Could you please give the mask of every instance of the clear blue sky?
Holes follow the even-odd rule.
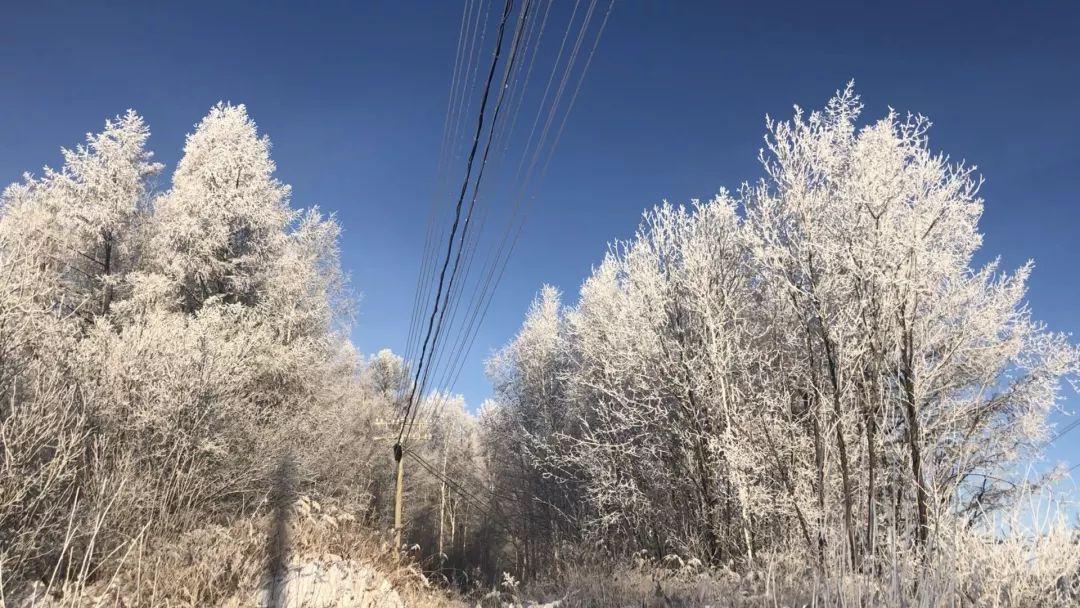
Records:
[[[1080,238],[1076,238],[1080,213],[1080,5],[1069,2],[1000,3],[976,2],[895,3],[876,9],[866,4],[619,1],[519,246],[457,387],[474,406],[488,394],[481,361],[514,333],[535,291],[544,281],[559,286],[570,300],[609,240],[630,236],[642,209],[663,199],[686,201],[757,177],[764,114],[786,118],[793,103],[814,109],[853,77],[872,118],[890,107],[924,113],[933,120],[932,147],[978,165],[985,176],[984,256],[1001,255],[1007,269],[1036,259],[1029,297],[1036,316],[1055,329],[1080,333]],[[342,261],[362,295],[354,340],[363,351],[403,347],[442,129],[462,5],[456,2],[175,2],[167,8],[146,2],[22,2],[0,7],[0,182],[15,181],[22,171],[59,163],[59,145],[71,146],[109,117],[132,107],[147,117],[153,132],[151,146],[171,169],[178,158],[185,134],[218,99],[245,103],[262,130],[271,136],[281,179],[293,185],[295,205],[317,204],[336,212],[345,230]],[[1080,462],[1080,429],[1048,451],[1049,458]]]

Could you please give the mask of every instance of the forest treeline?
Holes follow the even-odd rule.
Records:
[[[5,189],[0,220],[0,488],[0,577],[9,602],[34,584],[60,590],[69,582],[106,578],[133,548],[161,557],[184,534],[209,526],[222,526],[268,511],[281,470],[295,471],[288,483],[298,491],[337,497],[364,523],[380,518],[379,485],[385,477],[370,471],[391,462],[369,438],[393,418],[385,357],[366,360],[348,344],[349,292],[338,262],[339,225],[316,209],[301,210],[290,207],[290,189],[275,178],[269,140],[260,136],[243,106],[218,104],[193,130],[167,187],[157,184],[164,171],[147,148],[148,127],[134,111],[117,117],[75,149],[63,150],[63,164]],[[213,597],[191,592],[191,605],[215,604]]]
[[[920,572],[942,577],[937,583],[975,604],[995,596],[994,576],[1023,578],[1030,573],[1016,561],[1004,573],[987,564],[1004,554],[999,514],[1030,498],[1031,487],[1019,481],[1048,438],[1047,416],[1080,369],[1077,347],[1033,319],[1024,299],[1031,263],[1011,272],[975,261],[982,239],[977,226],[984,207],[975,170],[929,149],[927,118],[890,112],[879,120],[860,126],[861,103],[850,84],[817,113],[798,110],[790,121],[768,120],[762,179],[690,206],[661,205],[646,213],[634,238],[613,244],[569,306],[551,286],[541,290],[516,338],[490,362],[495,404],[482,416],[496,494],[511,497],[522,570],[542,573],[576,567],[564,552],[583,543],[624,559],[646,557],[746,569],[793,560],[819,573],[887,573],[896,579],[892,603],[917,590]],[[1051,581],[1028,600],[1047,603],[1063,579],[1077,592],[1077,536],[1071,531],[1057,548],[1025,553]]]
[[[1024,299],[1030,264],[1008,273],[995,262],[979,264],[981,200],[975,170],[930,151],[926,118],[895,114],[860,125],[861,102],[849,85],[819,111],[767,123],[762,179],[690,206],[661,205],[647,212],[635,237],[614,244],[570,305],[551,286],[542,288],[518,333],[487,365],[494,394],[472,414],[459,396],[433,393],[406,449],[405,546],[388,549],[432,580],[465,592],[497,586],[516,599],[523,589],[582,585],[577,601],[617,578],[660,584],[654,575],[759,582],[790,601],[1069,604],[1080,591],[1080,551],[1075,530],[1059,521],[1022,530],[1008,526],[1033,489],[1017,475],[1050,436],[1046,418],[1080,370],[1080,350],[1033,319]],[[290,513],[319,530],[293,534],[294,551],[361,553],[360,535],[386,546],[393,521],[393,445],[410,381],[408,364],[388,349],[366,358],[349,343],[353,297],[338,257],[339,224],[316,209],[293,208],[290,189],[275,178],[270,145],[241,106],[219,104],[195,127],[167,184],[148,147],[149,128],[134,111],[116,118],[49,168],[5,189],[0,202],[0,453],[0,600],[39,593],[80,604],[79,588],[124,585],[128,605],[215,605],[257,585],[268,544],[260,533],[283,496],[302,497]]]

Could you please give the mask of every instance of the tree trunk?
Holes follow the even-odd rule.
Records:
[[[872,412],[867,418],[867,442],[868,466],[867,513],[866,552],[872,556],[875,550],[876,523],[875,490],[876,476],[876,454],[875,449],[876,421]]]
[[[826,512],[825,485],[825,468],[824,441],[822,434],[819,412],[815,411],[813,415],[815,462],[817,473],[817,494],[819,511],[823,519]],[[824,567],[824,556],[826,541],[823,521],[819,521],[817,526],[818,548],[819,559]]]
[[[847,448],[843,431],[840,387],[837,366],[828,335],[823,328],[822,335],[832,387],[834,411],[836,419],[836,440],[839,454],[843,495],[843,503],[846,532],[852,566],[857,564],[851,489]]]
[[[113,296],[112,286],[109,282],[109,278],[112,268],[112,236],[107,234],[104,236],[104,253],[102,277],[104,283],[104,291],[101,310],[102,315],[106,314],[110,309]]]
[[[912,332],[909,328],[905,333],[902,354],[904,368],[903,375],[904,408],[906,413],[908,430],[907,437],[909,447],[916,499],[916,514],[917,520],[916,538],[918,545],[924,546],[928,536],[928,527],[927,490],[922,469],[920,439],[920,428],[916,403]]]

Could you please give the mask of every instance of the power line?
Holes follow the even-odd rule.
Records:
[[[524,220],[523,201],[527,204],[526,192],[543,144],[574,62],[597,1],[593,0],[579,33],[575,48],[567,64],[567,68],[554,101],[543,133],[534,152],[533,159],[515,202],[514,209],[500,244],[495,250],[494,261],[489,269],[482,288],[478,287],[480,293],[471,312],[471,319],[462,327],[465,337],[445,374],[450,389],[456,382],[464,365],[464,354],[470,350],[490,306],[493,294],[503,276],[511,254],[519,239]],[[574,92],[565,110],[556,136],[548,150],[547,158],[539,175],[544,175],[556,148],[605,28],[614,4],[611,0],[595,38],[588,57],[577,81]],[[514,230],[514,225],[520,210],[523,216]]]
[[[451,391],[463,369],[465,358],[477,338],[479,329],[491,306],[493,294],[503,277],[512,253],[520,237],[530,199],[527,195],[539,161],[544,158],[539,175],[544,175],[557,146],[615,3],[611,0],[568,102],[564,106],[563,98],[596,9],[597,0],[590,2],[575,37],[570,54],[560,71],[561,61],[581,2],[576,0],[531,129],[522,149],[521,160],[513,180],[517,193],[502,235],[488,256],[468,298],[461,299],[479,256],[479,238],[469,235],[471,223],[479,223],[481,231],[486,220],[486,207],[479,204],[479,188],[474,186],[473,198],[458,240],[458,249],[449,283],[436,292],[437,325],[429,330],[417,361],[417,373],[410,387],[405,419],[406,439],[424,406],[418,398],[438,376],[439,386]],[[488,163],[488,154],[494,142],[513,137],[513,129],[537,55],[552,3],[548,2],[539,31],[535,29],[535,20],[528,21],[529,3],[521,11],[510,60],[505,70],[495,118],[490,127],[484,156],[477,179],[478,184]],[[512,123],[509,128],[499,118],[502,100],[509,87]],[[514,90],[521,77],[521,68],[515,69],[520,55],[529,59],[520,95]],[[456,326],[456,336],[447,348],[439,348],[439,343],[451,339],[445,331]],[[441,410],[441,400],[432,403],[432,417]],[[552,142],[547,142],[552,127],[558,125]],[[526,160],[530,160],[523,181],[519,182]],[[419,340],[419,334],[410,326],[410,335]],[[505,22],[500,24],[500,41],[504,34]],[[556,82],[555,95],[546,103]],[[451,235],[448,251],[452,248],[455,234]],[[460,209],[455,209],[455,222],[460,216]],[[536,131],[546,113],[541,131]],[[520,42],[524,27],[525,45]],[[440,284],[444,284],[444,271],[440,276]],[[487,94],[491,88],[489,83],[484,89]],[[411,352],[406,360],[414,361]],[[538,31],[534,40],[532,31]]]
[[[415,451],[409,450],[404,453],[411,456],[421,467],[438,480],[443,482],[469,502],[491,521],[495,523],[509,534],[514,535],[513,531],[505,519],[496,514],[495,508],[485,501],[469,491],[456,481],[444,475],[415,452]]]
[[[466,0],[459,29],[458,39],[447,105],[446,115],[444,119],[443,133],[440,145],[439,164],[437,168],[437,174],[441,174],[444,167],[443,163],[447,160],[447,149],[450,144],[450,136],[451,118],[458,102],[467,90],[463,84],[461,97],[457,95],[459,76],[464,70],[464,56],[465,40],[468,33],[467,27],[471,25],[469,18],[472,12],[473,0]]]
[[[1080,417],[1067,425],[1059,431],[1042,445],[1044,447],[1048,446],[1056,441],[1069,432],[1080,426]]]
[[[501,51],[506,22],[513,6],[513,0],[507,0],[504,9],[499,28],[498,39],[481,102],[475,135],[467,163],[465,176],[455,208],[455,216],[448,241],[446,255],[440,272],[434,307],[431,314],[417,365],[417,369],[402,423],[398,438],[399,445],[411,411],[414,407],[417,385],[420,379],[424,364],[424,359],[432,333],[443,290],[443,285],[453,249],[453,242],[461,217],[461,211],[471,176],[472,169],[481,134],[483,130],[485,113],[491,86]]]
[[[442,137],[436,170],[436,182],[440,182],[447,169],[449,158],[452,154],[451,124],[456,126],[455,108],[461,104],[467,91],[467,66],[464,60],[465,41],[469,34],[472,24],[471,15],[474,4],[473,0],[467,0],[462,15],[462,20],[459,26],[458,42],[452,74]],[[436,202],[439,196],[432,196],[429,211],[424,253],[421,257],[414,294],[408,334],[404,354],[405,361],[409,360],[419,324],[421,312],[421,303],[425,300],[428,283],[423,280],[428,273],[433,252],[432,247],[436,213]],[[403,386],[407,376],[407,366],[402,366],[402,377],[397,381]],[[458,83],[461,79],[461,94],[458,95]],[[471,63],[471,44],[469,50]],[[475,30],[471,33],[475,38]]]
[[[533,0],[526,0],[515,33],[508,62],[502,80],[502,86],[496,101],[492,121],[473,188],[473,194],[468,207],[459,237],[457,251],[441,309],[436,301],[428,329],[431,340],[431,349],[428,356],[428,367],[425,374],[421,376],[419,367],[416,380],[419,384],[420,395],[424,392],[431,369],[430,363],[434,357],[446,315],[447,307],[454,283],[459,271],[471,220],[479,195],[480,188],[489,157],[496,128],[505,97],[506,88],[518,55],[522,31],[527,21]],[[513,0],[507,0],[496,44],[496,49],[482,103],[478,125],[477,138],[482,131],[484,110],[503,41],[506,21],[512,9]],[[454,229],[452,228],[447,251],[440,277],[439,289],[436,294],[437,301],[442,291],[443,278],[448,265],[461,207],[477,146],[478,138],[474,142],[464,183],[457,207]],[[410,432],[416,418],[419,407],[413,409],[412,421],[408,423]],[[438,324],[433,333],[430,332],[437,312],[439,312]],[[420,366],[424,364],[423,357],[425,348],[421,353]]]
[[[473,96],[480,64],[480,59],[486,35],[490,4],[483,0],[478,0],[484,9],[483,13],[484,19],[482,28],[480,22],[480,6],[477,6],[471,25],[471,34],[468,46],[467,59],[462,75],[461,91],[455,111],[449,120],[452,127],[447,148],[447,164],[455,157],[462,125],[462,117],[471,111]],[[406,344],[405,361],[411,363],[420,345],[420,335],[419,330],[428,296],[434,284],[435,270],[436,244],[446,232],[435,228],[437,215],[435,202],[438,196],[432,198],[432,204],[429,213],[429,224],[418,279],[420,286],[415,295],[413,313],[409,331],[409,339]],[[408,375],[408,366],[404,366],[401,383],[407,393],[405,385]],[[446,186],[449,187],[449,172],[445,173],[447,181]]]
[[[473,99],[480,72],[481,57],[484,49],[491,7],[492,3],[481,0],[484,6],[484,15],[482,27],[480,24],[478,12],[476,22],[474,26],[474,32],[479,31],[479,39],[474,36],[467,71],[471,71],[471,78],[468,83],[469,94],[465,97],[466,102],[464,108],[459,106],[459,116],[467,116],[472,112]],[[464,123],[460,119],[457,124],[457,129],[454,136],[454,148],[464,134],[461,129]]]
[[[443,321],[440,326],[445,325],[445,316],[450,313],[452,327],[463,309],[463,322],[458,326],[456,342],[449,350],[437,349],[432,360],[424,360],[425,372],[416,390],[422,395],[433,370],[442,370],[442,382],[456,382],[464,362],[464,354],[470,350],[478,332],[478,325],[486,315],[491,303],[491,295],[503,275],[511,253],[519,237],[523,220],[519,220],[523,200],[533,177],[533,171],[543,152],[548,134],[562,105],[561,101],[596,4],[593,0],[576,36],[573,51],[567,61],[555,95],[549,107],[544,107],[559,70],[560,60],[573,27],[580,0],[575,5],[542,100],[525,145],[514,181],[519,180],[525,160],[532,156],[526,181],[521,184],[513,206],[513,212],[498,246],[493,248],[489,262],[484,264],[487,270],[479,279],[467,305],[459,305],[457,298],[464,288],[461,284],[449,291],[449,302],[445,296],[442,301],[447,303],[442,310]],[[476,255],[476,242],[463,239],[466,252],[462,260],[467,260],[465,279],[471,274],[472,260]],[[532,144],[540,118],[548,114],[535,148]],[[551,146],[546,155],[549,161],[555,148]],[[435,339],[441,339],[441,327],[435,331]],[[565,128],[566,116],[560,122],[560,128]],[[567,114],[572,107],[572,103],[564,107]],[[536,57],[535,52],[530,60],[530,69]],[[580,89],[583,72],[575,90]],[[594,51],[599,39],[599,32],[593,46]],[[481,208],[480,221],[485,217]],[[492,126],[497,130],[501,122]]]
[[[590,66],[601,38],[608,22],[615,0],[610,0],[605,15],[580,75],[574,91],[569,102],[567,112],[565,112],[558,131],[550,149],[542,174],[546,173],[547,168],[562,136],[570,111],[575,103],[586,74]]]
[[[477,120],[449,230],[440,219],[433,199],[411,316],[399,393],[405,400],[398,434],[393,447],[397,468],[395,499],[395,529],[401,541],[403,504],[404,454],[408,454],[423,468],[513,536],[513,532],[497,514],[496,504],[470,490],[465,483],[448,478],[411,448],[412,430],[426,407],[436,419],[449,399],[449,388],[428,401],[425,397],[432,380],[453,387],[462,371],[466,354],[470,351],[521,234],[529,190],[539,161],[544,158],[539,174],[544,175],[563,132],[615,2],[611,1],[567,103],[563,100],[599,0],[590,0],[564,65],[562,61],[581,1],[576,0],[552,69],[512,180],[507,185],[512,210],[495,245],[482,247],[480,238],[488,217],[487,205],[481,204],[481,187],[490,162],[495,173],[495,188],[499,187],[500,150],[509,150],[554,0],[549,0],[538,28],[531,16],[536,0],[523,0],[489,126],[485,120],[509,20],[514,11],[514,0],[506,0],[498,27],[491,61],[480,97]],[[463,117],[470,115],[490,9],[485,0],[469,0],[462,15],[437,170],[439,179],[455,156]],[[487,135],[478,167],[475,161],[486,126]],[[447,242],[440,266],[436,252],[445,236]],[[492,499],[507,500],[489,488],[485,488]],[[553,125],[558,125],[554,139],[548,141]],[[466,208],[465,199],[471,184],[472,195]],[[421,322],[427,315],[427,328],[421,333]],[[484,13],[484,27],[480,27],[481,7]],[[503,118],[504,104],[509,115]]]
[[[517,118],[524,96],[525,88],[527,87],[534,63],[537,56],[540,43],[540,39],[546,26],[552,3],[553,2],[549,0],[541,23],[540,32],[536,40],[536,50],[532,53],[525,79],[523,82],[522,91],[518,97],[518,101],[511,113],[512,121],[509,130],[503,129],[507,137],[512,137],[513,129],[513,125],[516,124]],[[470,300],[470,304],[465,307],[465,319],[468,319],[475,314],[469,311],[475,306],[478,299],[478,293],[482,296],[481,283],[478,281]],[[464,337],[470,332],[467,324],[458,325],[458,330],[456,339],[456,343],[460,345]],[[456,357],[456,348],[449,351],[449,356],[451,368]],[[447,357],[446,351],[439,353],[439,361],[435,367],[439,367],[444,359]],[[530,137],[526,140],[523,155],[524,156],[530,147],[532,133],[530,133]],[[451,325],[453,325],[453,320],[456,319],[459,307],[452,306],[453,312]],[[498,258],[498,251],[492,255],[492,265],[497,264]],[[469,254],[470,258],[476,254],[476,243],[475,241]],[[444,382],[450,374],[450,368],[443,371],[443,380]],[[503,138],[500,135],[496,140],[500,142]],[[572,24],[572,20],[568,25],[568,32]],[[527,41],[525,47],[529,48],[529,42]],[[541,101],[541,108],[546,99]],[[528,49],[524,53],[528,55]],[[504,120],[502,124],[507,123]],[[517,80],[515,77],[515,84]]]
[[[1080,417],[1067,425],[1060,430],[1052,437],[1045,442],[1042,447],[1046,447],[1053,443],[1069,432],[1079,427],[1080,427]],[[1080,467],[1080,461],[1066,470],[1065,474],[1068,475]]]
[[[473,301],[479,309],[479,303],[483,301],[488,291],[492,275],[499,264],[499,258],[504,248],[507,237],[511,234],[520,201],[528,185],[527,181],[522,184],[515,202],[513,215],[508,222],[501,243],[493,255],[494,261],[482,286],[477,286],[478,297],[475,293]],[[528,156],[528,150],[533,139],[536,124],[543,113],[544,103],[550,90],[550,86],[558,69],[559,63],[565,43],[573,26],[574,19],[578,6],[579,0],[575,5],[563,37],[563,43],[560,47],[558,55],[552,69],[552,74],[548,81],[548,86],[542,99],[533,127],[526,141],[526,145],[522,157],[522,163]],[[557,111],[561,94],[561,89],[553,100],[548,113],[549,117]],[[534,151],[534,157],[536,157],[546,138],[546,133],[542,133]],[[466,324],[459,331],[459,338],[463,332],[467,339],[471,328]],[[588,15],[582,24],[578,38],[584,35],[584,31],[588,23]],[[568,59],[566,70],[572,69],[573,55]],[[515,183],[520,176],[520,163],[519,169],[514,178]],[[472,315],[475,319],[475,310]]]

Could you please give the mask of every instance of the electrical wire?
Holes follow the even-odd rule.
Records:
[[[484,124],[485,112],[491,86],[501,51],[505,25],[513,5],[513,0],[506,0],[495,50],[481,102],[476,132],[467,164],[466,172],[455,209],[455,217],[448,241],[447,250],[441,271],[433,310],[428,323],[427,331],[418,361],[416,374],[404,415],[398,439],[399,444],[404,433],[410,412],[415,406],[416,386],[419,382],[423,368],[425,356],[432,333],[439,306],[438,302],[443,292],[443,284],[452,254],[454,237],[460,221],[461,211],[471,176],[472,168]]]
[[[563,38],[563,42],[560,46],[559,53],[553,66],[552,74],[549,78],[548,85],[538,111],[537,117],[534,121],[534,125],[526,142],[526,147],[522,159],[526,158],[529,145],[533,139],[536,124],[543,113],[544,105],[552,83],[559,67],[559,60],[565,47],[565,43],[573,26],[574,17],[578,7],[578,2],[576,2],[565,32]],[[482,287],[478,286],[479,296],[474,295],[474,301],[482,301],[490,283],[492,274],[498,265],[498,252],[493,258],[496,260],[488,274]],[[557,110],[560,98],[561,89],[553,100],[548,113],[549,117]],[[508,223],[500,245],[500,249],[505,242],[508,234],[512,233],[513,218]],[[544,133],[535,145],[534,156],[536,158],[544,142]],[[583,35],[588,23],[588,16],[585,17],[578,35],[579,40]],[[573,55],[568,59],[566,70],[572,69]],[[515,202],[515,208],[514,217],[516,217],[516,210],[520,201],[520,193]],[[515,183],[520,176],[520,162],[519,170],[514,179]],[[463,330],[467,336],[471,328],[467,327]],[[528,184],[523,184],[521,191],[526,188]]]
[[[1069,432],[1080,426],[1080,418],[1073,421],[1060,430],[1052,437],[1045,442],[1044,441],[1043,447],[1048,446],[1056,441]]]
[[[512,224],[518,212],[519,204],[525,195],[523,191],[515,203],[514,216],[508,224],[507,233],[503,236],[504,242],[499,248],[500,252],[505,251],[500,260],[497,256],[487,278],[490,288],[485,286],[486,293],[482,294],[473,319],[467,325],[470,329],[464,342],[464,346],[459,350],[457,362],[452,363],[448,371],[451,379],[445,385],[449,391],[453,389],[463,367],[463,354],[470,351],[478,333],[478,329],[486,315],[491,303],[491,295],[500,283],[510,256],[518,241],[524,221],[523,216],[515,231]],[[584,66],[580,74],[574,91],[563,115],[558,132],[550,148],[540,175],[543,176],[546,172],[552,156],[564,129],[569,115],[580,91],[582,83],[590,65],[609,18],[615,1],[611,0],[595,38]],[[504,243],[512,230],[513,237],[507,247]],[[582,29],[582,33],[587,27],[587,20]],[[528,185],[524,183],[523,190]]]
[[[518,54],[521,34],[532,4],[532,0],[526,0],[515,33],[507,66],[504,72],[502,86],[497,97],[490,127],[473,188],[473,192],[460,233],[457,250],[438,320],[438,324],[433,333],[431,324],[439,307],[437,301],[428,329],[431,340],[431,354],[428,359],[430,363],[438,344],[446,314],[448,300],[460,268],[471,219],[477,202],[484,173],[487,166],[496,127],[505,98],[506,86]],[[484,109],[502,45],[506,21],[512,9],[513,0],[507,0],[496,46],[496,51],[489,74],[488,81],[478,123],[478,135],[482,131]],[[436,298],[442,293],[442,280],[445,275],[451,252],[462,200],[459,198],[458,208],[448,245],[447,256],[444,262]],[[426,373],[422,377],[418,367],[417,380],[420,384],[420,395],[424,393],[431,370],[430,364]],[[476,150],[477,141],[475,140],[470,156],[466,181],[463,185],[462,198],[468,185],[468,180]],[[419,408],[413,409],[409,430],[415,422]],[[421,351],[420,366],[424,365],[423,355],[427,345],[425,337],[425,349]]]
[[[457,382],[492,303],[494,293],[504,277],[510,258],[518,243],[533,198],[530,194],[534,178],[545,176],[565,128],[612,11],[614,0],[610,1],[581,70],[575,70],[599,0],[590,0],[579,25],[575,27],[581,0],[575,1],[545,87],[509,186],[514,191],[510,214],[494,245],[481,252],[479,235],[483,232],[489,215],[479,186],[486,170],[496,171],[502,155],[489,156],[491,150],[511,150],[518,119],[554,1],[549,0],[537,27],[537,19],[528,19],[533,0],[526,0],[519,12],[510,57],[507,62],[483,154],[463,224],[461,218],[464,193],[469,185],[478,144],[483,132],[483,120],[510,10],[504,7],[495,52],[480,103],[480,117],[469,154],[466,170],[437,283],[432,255],[425,254],[411,322],[402,380],[402,394],[408,393],[397,441],[409,441],[422,409],[429,409],[433,420],[441,415],[449,394]],[[468,5],[459,25],[459,36],[472,30],[469,44],[459,40],[458,49],[469,49],[463,70],[455,61],[455,71],[466,74],[472,69],[474,80],[479,63],[472,60],[478,27],[470,27]],[[471,107],[471,97],[452,93],[448,108],[448,123]],[[425,333],[419,331],[420,312],[432,289],[436,293]],[[426,250],[432,254],[436,222],[432,212]],[[429,401],[422,398],[431,386],[439,387],[445,394]],[[480,6],[475,6],[472,23],[479,24]],[[509,102],[508,116],[500,119],[505,100]],[[453,133],[459,126],[446,124],[443,133]],[[454,261],[448,282],[445,278],[451,255]],[[412,383],[403,382],[414,363]],[[424,281],[425,270],[430,270],[431,281]],[[577,71],[577,80],[570,88],[571,76]]]

